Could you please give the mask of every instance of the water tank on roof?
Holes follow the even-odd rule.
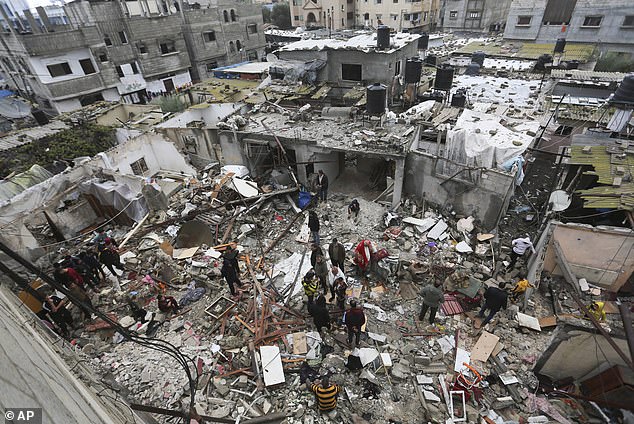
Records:
[[[472,62],[478,63],[481,66],[483,66],[484,61],[486,57],[486,53],[481,51],[477,51],[473,53],[471,58]]]
[[[475,76],[479,75],[480,69],[480,64],[475,62],[471,62],[466,68],[465,73],[467,75]]]
[[[436,66],[437,60],[436,56],[434,55],[427,55],[425,58],[425,65],[434,66]]]
[[[611,103],[619,103],[634,104],[634,72],[626,75],[615,92],[613,96],[610,100]]]
[[[408,84],[415,83],[419,83],[421,78],[422,70],[422,62],[419,58],[416,57],[406,60],[405,73],[405,83]]]
[[[554,49],[554,53],[564,53],[564,51],[566,43],[566,39],[564,38],[558,38],[555,45]]]
[[[379,83],[375,83],[367,87],[366,92],[366,110],[368,114],[373,115],[381,115],[385,112],[386,104],[386,86]]]
[[[466,94],[464,90],[458,90],[457,92],[453,94],[451,101],[451,106],[454,107],[464,108],[466,103]]]
[[[454,69],[451,65],[444,64],[436,69],[436,75],[434,85],[434,89],[445,90],[450,90],[453,82]]]
[[[542,54],[542,55],[538,57],[537,61],[534,68],[535,71],[544,71],[546,70],[546,66],[544,66],[548,63],[552,63],[553,61],[552,56],[548,54]]]
[[[389,48],[390,44],[390,28],[387,26],[383,25],[379,25],[377,28],[377,47],[380,49],[385,49]]]
[[[418,40],[418,44],[417,48],[420,50],[424,50],[428,48],[429,40],[429,36],[428,34],[424,32]]]

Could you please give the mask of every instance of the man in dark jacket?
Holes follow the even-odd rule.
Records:
[[[500,309],[506,309],[507,305],[508,293],[504,289],[506,285],[506,282],[501,282],[498,287],[489,287],[484,294],[485,301],[478,315],[478,316],[482,318],[486,310],[490,311],[486,319],[482,322],[481,326],[485,326]]]
[[[317,179],[318,197],[320,201],[325,202],[327,201],[327,195],[329,184],[328,178],[326,174],[321,170],[319,170]]]
[[[331,263],[333,266],[337,266],[340,270],[344,271],[345,253],[345,248],[335,237],[329,246],[328,250],[330,258]]]
[[[232,246],[228,246],[226,250],[223,255],[223,264],[221,270],[221,274],[226,280],[230,290],[232,296],[236,296],[237,294],[234,284],[241,286],[242,284],[239,277],[238,252]]]
[[[354,335],[357,348],[360,343],[360,338],[361,328],[366,320],[365,314],[361,308],[357,306],[357,302],[354,300],[350,300],[350,308],[345,313],[344,318],[344,322],[347,328],[348,338],[348,342],[351,346],[353,337]]]
[[[315,303],[309,305],[309,312],[313,317],[314,323],[317,328],[317,331],[321,332],[322,327],[330,328],[330,318],[327,306],[325,296],[321,295],[316,299]]]
[[[311,234],[313,238],[313,243],[317,245],[321,244],[320,243],[320,239],[319,235],[320,225],[319,219],[317,215],[314,211],[310,211],[309,214],[308,226],[311,232]]]
[[[310,259],[311,265],[314,269],[316,262],[316,260],[318,256],[322,256],[324,255],[323,251],[319,245],[313,243],[312,245],[311,243],[311,255]]]
[[[433,285],[427,285],[422,289],[421,294],[423,298],[423,304],[419,316],[419,320],[422,322],[428,310],[430,311],[429,322],[430,324],[434,324],[436,313],[440,304],[444,302],[444,294],[442,288],[442,283],[439,281],[435,281]]]

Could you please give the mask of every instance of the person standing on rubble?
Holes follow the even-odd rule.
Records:
[[[320,243],[320,235],[319,237],[320,224],[319,219],[317,215],[314,211],[310,211],[309,214],[308,226],[312,236],[314,244],[319,245]]]
[[[235,285],[242,286],[239,276],[238,251],[232,247],[234,246],[228,245],[223,255],[223,264],[221,270],[221,274],[225,279],[229,287],[230,292],[232,296],[237,296]]]
[[[112,275],[118,279],[120,276],[116,272],[114,268],[116,268],[123,271],[122,276],[125,272],[124,266],[120,260],[120,256],[114,244],[109,243],[105,245],[100,245],[99,261],[106,266]]]
[[[512,250],[510,256],[510,263],[508,268],[511,269],[515,266],[517,259],[524,256],[526,251],[530,249],[534,255],[536,253],[533,244],[530,239],[530,238],[527,234],[526,237],[520,237],[512,240]]]
[[[328,267],[326,261],[324,257],[319,254],[316,258],[316,262],[314,268],[315,274],[319,280],[324,293],[325,295],[328,291]]]
[[[497,312],[502,309],[506,309],[507,305],[508,293],[504,290],[506,286],[506,282],[499,283],[499,288],[494,286],[490,287],[485,291],[484,296],[485,301],[477,316],[481,318],[484,317],[485,310],[489,310],[489,314],[481,324],[481,328],[488,324]]]
[[[341,386],[334,384],[330,384],[329,377],[326,375],[322,377],[320,382],[317,381],[310,386],[311,391],[315,394],[318,406],[320,412],[328,414],[330,418],[335,418],[336,414],[335,409],[337,405],[337,397],[341,390]]]
[[[323,256],[324,254],[323,250],[319,246],[319,245],[313,243],[312,245],[311,243],[311,255],[310,259],[311,265],[314,269],[316,262],[317,256]]]
[[[335,294],[335,281],[339,278],[341,278],[345,280],[346,277],[342,270],[338,267],[337,266],[333,266],[328,274],[328,284],[331,295],[331,297],[330,301],[334,300]]]
[[[320,202],[327,202],[327,194],[329,185],[329,181],[327,175],[322,171],[324,170],[319,170],[318,173],[317,182],[318,194],[318,198]]]
[[[336,302],[339,310],[344,311],[345,309],[345,304],[347,288],[347,285],[344,278],[338,276],[334,283],[334,290],[336,298]]]
[[[355,224],[357,222],[360,210],[360,205],[357,199],[353,199],[351,203],[349,204],[348,209],[348,219],[350,219],[353,215]]]
[[[430,325],[434,324],[437,311],[439,307],[444,301],[444,293],[442,287],[442,283],[437,280],[431,285],[426,285],[421,291],[421,295],[423,298],[423,304],[419,316],[419,321],[423,321],[428,310],[430,311],[429,320]]]
[[[73,319],[71,314],[65,307],[68,300],[67,298],[63,299],[53,294],[51,294],[45,298],[45,300],[42,305],[44,314],[50,316],[52,321],[59,327],[64,337],[68,337],[68,325],[73,325]]]
[[[179,306],[177,301],[174,297],[170,296],[166,296],[159,294],[157,298],[158,308],[160,311],[166,314],[178,314]]]
[[[309,310],[313,302],[314,296],[317,291],[319,283],[319,279],[317,278],[312,270],[309,270],[305,275],[302,280],[302,285],[304,290],[304,294],[308,297],[308,304]]]
[[[336,239],[338,238],[333,238],[332,243],[329,245],[328,250],[332,266],[336,266],[342,271],[344,271],[344,266],[346,255],[345,251],[345,247]]]
[[[314,323],[317,329],[317,331],[321,333],[322,328],[330,329],[330,318],[327,306],[325,297],[323,295],[319,295],[314,304],[309,305],[309,312],[313,318]]]
[[[528,288],[535,288],[521,273],[519,280],[515,285],[511,293],[511,299],[513,303],[516,303],[524,294]]]
[[[345,312],[343,320],[347,328],[348,338],[348,344],[352,346],[352,340],[354,335],[356,347],[358,347],[360,343],[360,339],[361,329],[364,324],[366,320],[365,314],[361,308],[357,306],[357,302],[354,299],[350,301],[350,308]]]

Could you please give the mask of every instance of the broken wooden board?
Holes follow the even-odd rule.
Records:
[[[174,249],[172,245],[166,240],[162,242],[161,242],[159,246],[161,250],[169,256],[172,257]]]
[[[517,317],[520,326],[526,327],[537,331],[541,331],[541,328],[539,322],[537,318],[529,315],[518,312]]]
[[[204,312],[216,320],[218,320],[224,316],[227,312],[233,308],[236,304],[233,300],[225,296],[220,296],[211,304],[205,308]]]
[[[557,325],[557,317],[553,315],[554,316],[548,316],[539,318],[538,322],[540,327],[542,328],[546,328],[553,327]]]
[[[172,257],[175,259],[179,260],[186,259],[193,257],[199,249],[199,246],[195,247],[179,249],[173,249]]]
[[[265,386],[270,386],[279,384],[285,382],[285,377],[280,352],[279,347],[275,346],[260,346],[260,356]]]
[[[486,362],[494,350],[499,341],[499,337],[490,333],[483,331],[481,335],[474,346],[471,351],[471,360],[476,360]]]
[[[293,345],[292,343],[293,349],[293,354],[300,355],[306,354],[308,352],[306,336],[305,332],[298,332],[296,333],[292,333]]]

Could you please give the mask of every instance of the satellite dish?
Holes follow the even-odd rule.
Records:
[[[273,63],[279,61],[278,57],[272,53],[270,53],[266,55],[266,61],[269,62]]]
[[[571,204],[571,200],[570,195],[563,190],[554,190],[550,196],[549,201],[552,205],[552,211],[558,212],[566,210]]]

